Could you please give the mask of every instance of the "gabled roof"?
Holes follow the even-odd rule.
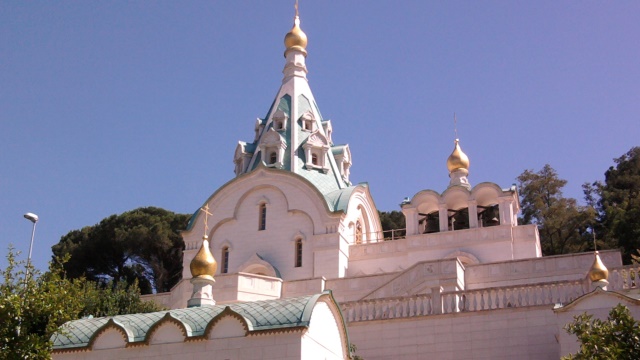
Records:
[[[87,318],[68,322],[61,326],[58,332],[51,337],[54,351],[78,350],[91,348],[93,342],[102,331],[110,327],[114,327],[126,334],[126,340],[128,344],[147,344],[150,335],[157,326],[165,321],[177,322],[183,328],[187,339],[205,337],[218,320],[226,315],[231,315],[244,321],[248,333],[263,331],[284,331],[309,326],[312,311],[319,298],[325,296],[338,307],[330,292],[324,292],[320,294],[291,298],[198,307],[164,311],[142,314],[119,315],[111,317]]]

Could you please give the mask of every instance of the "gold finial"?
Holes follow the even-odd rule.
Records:
[[[291,50],[297,50],[301,52],[306,56],[307,37],[305,33],[301,30],[300,26],[300,22],[298,6],[298,1],[296,0],[294,7],[295,7],[295,12],[294,25],[290,32],[286,34],[284,41],[286,49],[285,54],[286,56],[286,51]]]
[[[456,138],[454,143],[455,143],[454,149],[453,151],[447,160],[447,167],[450,172],[460,169],[468,170],[470,164],[468,156],[462,151],[459,145],[459,140],[460,139]]]
[[[597,250],[597,244],[595,230],[592,226],[593,241],[594,243],[594,254],[595,258],[591,268],[589,271],[588,276],[591,281],[594,282],[608,279],[608,270],[602,262],[599,256],[599,252]]]
[[[600,259],[598,251],[595,251],[595,257],[594,262],[591,267],[588,273],[588,276],[591,282],[595,282],[605,280],[607,280],[609,272],[608,270]]]
[[[213,277],[217,269],[217,263],[210,250],[207,232],[208,232],[208,216],[212,215],[209,211],[209,207],[207,203],[200,211],[204,212],[205,216],[204,223],[205,227],[203,237],[203,241],[201,247],[196,255],[192,260],[190,264],[190,270],[193,278],[199,277],[213,280]]]

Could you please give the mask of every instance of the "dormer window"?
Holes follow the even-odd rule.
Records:
[[[326,160],[329,147],[327,139],[322,133],[316,131],[311,134],[303,146],[305,153],[305,168],[310,169],[319,169],[324,172],[328,172],[329,166],[328,161]]]
[[[351,161],[351,155],[350,150],[348,145],[340,145],[332,147],[332,152],[339,170],[342,177],[345,182],[349,183],[350,168],[352,164]]]
[[[315,117],[311,111],[307,111],[300,117],[301,129],[304,131],[312,132],[316,130],[315,128],[316,126],[316,121]]]
[[[247,168],[253,154],[251,151],[253,148],[252,146],[247,144],[244,142],[239,142],[236,148],[234,157],[235,171],[236,176],[240,175],[245,172]]]
[[[281,110],[277,110],[272,119],[273,121],[273,128],[277,131],[282,131],[286,129],[287,125],[288,115],[284,112]]]
[[[261,160],[269,167],[273,167],[281,169],[283,167],[284,155],[284,151],[287,146],[285,141],[283,138],[275,129],[271,128],[263,138],[259,146],[261,151]]]
[[[255,129],[255,136],[254,141],[255,141],[259,138],[261,133],[264,128],[264,125],[263,120],[258,118],[256,121],[254,131]]]
[[[332,127],[330,119],[322,122],[323,129],[329,143],[329,144],[333,144],[332,137]]]

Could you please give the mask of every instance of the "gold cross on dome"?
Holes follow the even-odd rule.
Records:
[[[204,224],[205,228],[205,232],[204,235],[207,235],[209,229],[208,226],[208,217],[213,214],[209,211],[209,205],[207,204],[199,210],[205,213]]]
[[[299,17],[298,6],[298,0],[296,0],[294,7],[295,7],[295,16],[298,17]]]

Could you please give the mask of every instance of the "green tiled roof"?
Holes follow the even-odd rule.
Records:
[[[331,296],[329,292],[319,294],[292,298],[247,302],[224,305],[205,306],[141,314],[119,315],[114,317],[88,318],[68,322],[61,326],[59,331],[51,337],[54,350],[85,348],[89,347],[92,341],[101,330],[108,326],[114,326],[123,330],[127,335],[127,343],[141,343],[146,342],[149,333],[155,325],[169,319],[177,321],[185,328],[187,338],[204,336],[208,325],[224,312],[236,314],[245,320],[249,331],[274,330],[309,326],[311,311],[320,297],[326,295]]]

